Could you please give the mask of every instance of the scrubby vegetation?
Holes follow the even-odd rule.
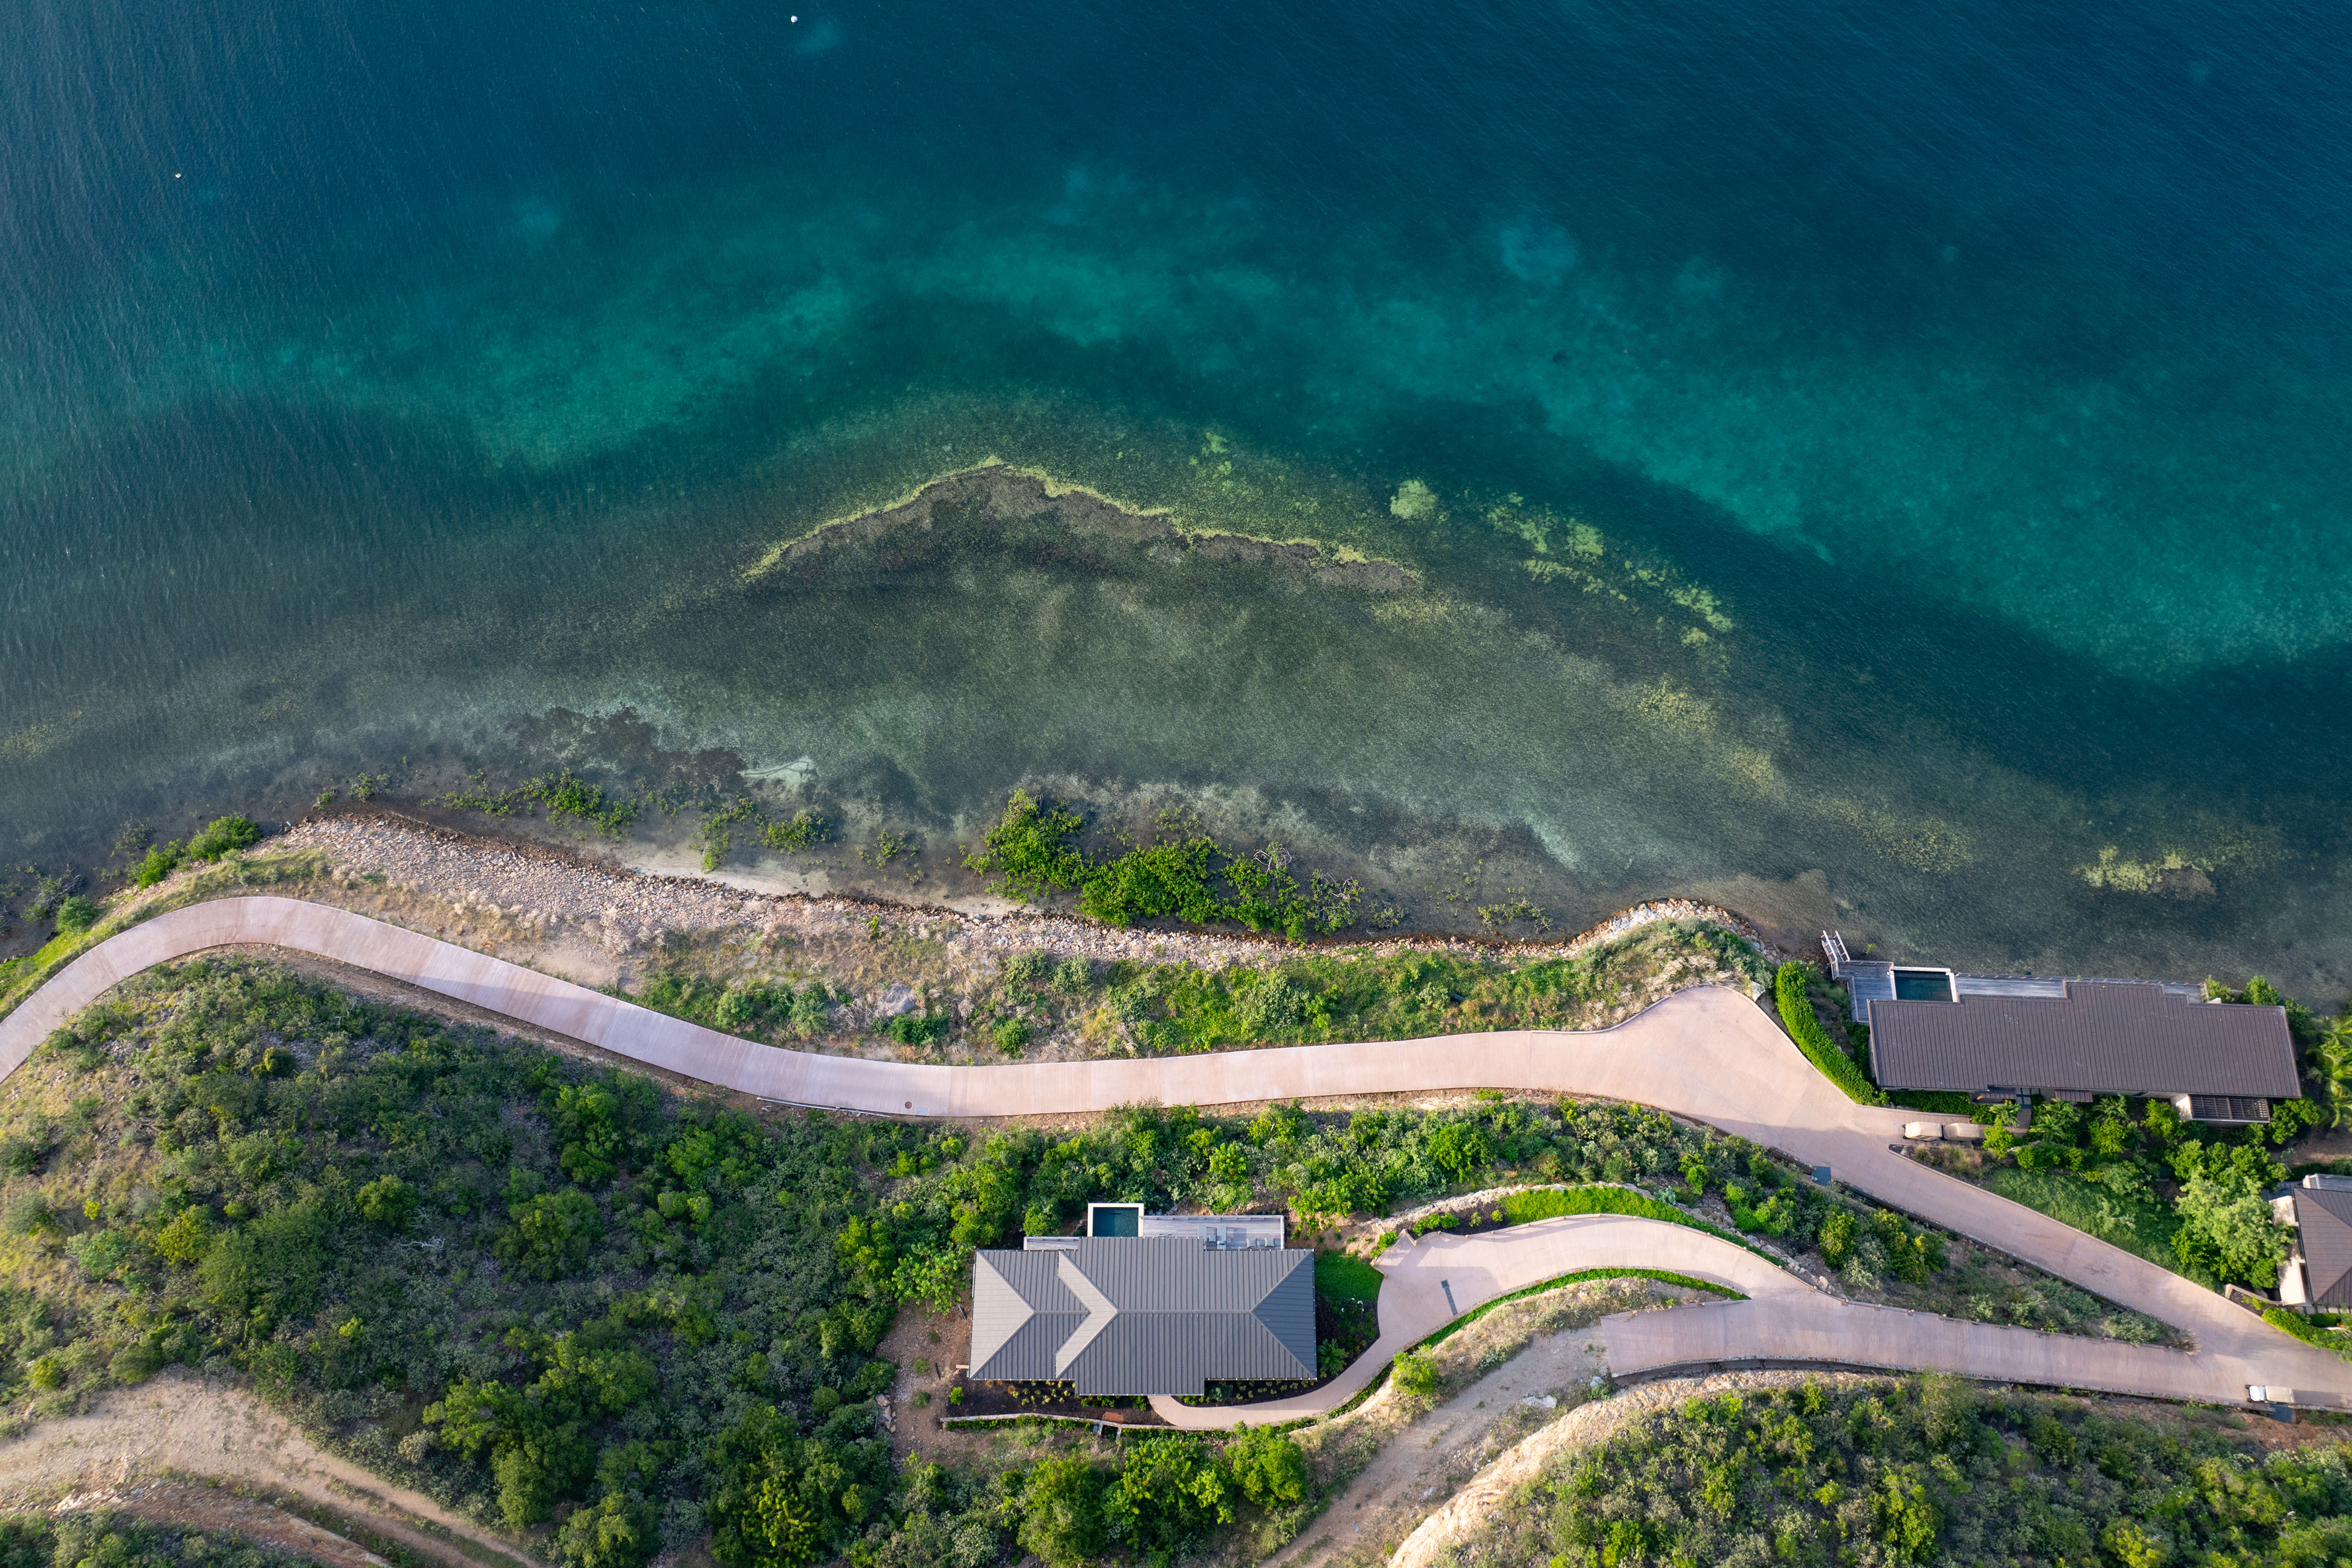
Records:
[[[189,1531],[131,1516],[97,1511],[54,1517],[27,1513],[0,1518],[0,1568],[304,1568],[307,1560],[282,1552]]]
[[[2284,1565],[2340,1563],[2352,1552],[2352,1466],[2341,1443],[2268,1451],[2233,1418],[2213,1412],[2098,1406],[2053,1396],[1980,1390],[1954,1379],[1930,1378],[1725,1393],[1643,1418],[1599,1446],[1564,1454],[1498,1513],[1463,1558],[1575,1568],[1681,1563],[2062,1563]]]
[[[0,1375],[19,1410],[51,1413],[175,1363],[240,1373],[366,1462],[495,1523],[549,1533],[542,1550],[583,1568],[625,1568],[709,1529],[735,1568],[939,1528],[1040,1534],[1044,1514],[995,1480],[925,1482],[964,1511],[946,1525],[892,1467],[869,1400],[893,1375],[871,1353],[901,1301],[947,1303],[963,1291],[972,1249],[1076,1224],[1088,1199],[1374,1211],[1493,1176],[1506,1160],[1548,1173],[1670,1171],[1685,1131],[1650,1112],[1496,1102],[1459,1112],[1317,1115],[1282,1106],[1246,1121],[1139,1109],[1074,1134],[993,1134],[794,1114],[769,1124],[569,1059],[360,1001],[257,962],[204,959],[143,976],[58,1036],[15,1084],[0,1136]],[[1104,1541],[1166,1543],[1195,1526],[1155,1524],[1124,1472],[1091,1482]]]
[[[262,835],[258,825],[249,819],[239,816],[218,818],[184,844],[175,841],[152,846],[135,871],[133,880],[141,889],[157,884],[184,863],[216,861],[231,852],[247,849],[258,842]]]
[[[1005,956],[992,976],[957,972],[919,938],[895,934],[896,949],[869,945],[833,967],[807,952],[751,952],[721,945],[664,944],[633,1000],[773,1044],[869,1028],[887,1035],[890,1025],[846,1005],[894,970],[918,983],[924,1023],[919,1040],[894,1035],[895,1043],[966,1048],[982,1056],[1022,1055],[1043,1044],[1059,1054],[1173,1054],[1263,1045],[1400,1038],[1504,1028],[1593,1028],[1613,1023],[1681,988],[1709,983],[1751,988],[1769,979],[1770,970],[1738,936],[1697,921],[1655,922],[1570,956],[1513,962],[1457,951],[1310,951],[1213,969],[1184,963],[1109,962],[1034,949]]]
[[[684,971],[656,973],[631,999],[647,1007],[712,1028],[777,1044],[816,1038],[826,1031],[836,998],[822,980],[798,987],[771,982],[724,985]]]
[[[361,1461],[533,1543],[571,1568],[632,1568],[707,1534],[726,1568],[780,1568],[847,1551],[863,1564],[990,1562],[1017,1547],[1054,1559],[1180,1553],[1236,1520],[1279,1539],[1315,1500],[1252,1473],[1292,1464],[1270,1440],[1132,1439],[1116,1466],[1072,1454],[992,1476],[894,1465],[872,1398],[896,1374],[874,1351],[902,1302],[947,1307],[967,1288],[971,1251],[1076,1226],[1089,1199],[1241,1210],[1284,1204],[1307,1227],[1515,1180],[1643,1183],[1725,1212],[1780,1245],[1844,1246],[1847,1268],[1897,1280],[1937,1268],[1937,1238],[1800,1180],[1749,1146],[1634,1107],[1487,1098],[1456,1110],[1316,1113],[1278,1105],[1248,1119],[1136,1108],[1076,1131],[989,1133],[794,1113],[765,1121],[524,1045],[367,1003],[252,960],[206,959],[146,974],[59,1033],[15,1082],[0,1125],[0,1390],[21,1414],[50,1414],[177,1363],[241,1376]],[[1375,1273],[1337,1251],[1318,1260],[1319,1360],[1334,1370],[1371,1341]]]
[[[1336,933],[1365,920],[1362,887],[1354,881],[1338,882],[1310,869],[1303,883],[1292,868],[1292,856],[1277,842],[1249,852],[1233,852],[1181,815],[1162,813],[1150,842],[1121,838],[1122,853],[1090,859],[1076,842],[1087,826],[1080,816],[1056,801],[1041,802],[1016,789],[981,848],[967,854],[965,864],[1015,897],[1035,901],[1053,892],[1075,892],[1086,915],[1109,925],[1125,927],[1139,920],[1175,918],[1197,925],[1234,924],[1255,932],[1279,932],[1295,941]]]
[[[137,1382],[174,1363],[239,1373],[368,1463],[491,1522],[545,1534],[541,1550],[580,1568],[625,1568],[709,1531],[730,1568],[796,1563],[852,1547],[914,1562],[939,1529],[997,1552],[1014,1535],[1044,1539],[1073,1481],[898,1474],[869,1400],[894,1375],[871,1354],[902,1299],[952,1300],[976,1246],[1001,1243],[1109,1189],[1165,1203],[1231,1143],[1184,1113],[1140,1113],[1058,1142],[1018,1133],[973,1144],[953,1131],[794,1114],[771,1125],[555,1055],[358,1001],[260,964],[201,960],[145,976],[58,1034],[15,1087],[0,1147],[5,1241],[0,1248],[0,1374],[20,1410],[62,1412],[101,1385]],[[1125,1467],[1085,1482],[1086,1531],[1145,1552],[1189,1541],[1253,1495],[1242,1459],[1138,1448]],[[1172,1466],[1197,1482],[1182,1505],[1164,1485]],[[1201,1490],[1212,1471],[1234,1490],[1223,1502]]]
[[[1044,952],[1017,955],[1006,962],[992,990],[975,999],[974,1018],[988,1028],[994,1019],[1015,1019],[1034,1028],[1077,1027],[1145,1054],[1166,1055],[1262,1045],[1407,1038],[1448,1032],[1512,1028],[1588,1028],[1604,1025],[1675,989],[1699,984],[1760,985],[1771,973],[1748,944],[1720,927],[1685,920],[1654,924],[1572,956],[1512,963],[1448,952],[1303,954],[1267,966],[1236,965],[1214,971],[1182,964],[1118,963],[1097,969],[1083,959],[1057,960]]]

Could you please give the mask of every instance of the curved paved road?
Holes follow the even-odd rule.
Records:
[[[1343,1374],[1318,1389],[1292,1398],[1238,1406],[1192,1407],[1168,1396],[1153,1396],[1150,1406],[1170,1425],[1187,1429],[1223,1429],[1247,1421],[1255,1426],[1297,1420],[1334,1410],[1370,1382],[1393,1358],[1458,1316],[1498,1297],[1571,1273],[1603,1268],[1645,1268],[1684,1274],[1757,1298],[1793,1297],[1816,1309],[1833,1301],[1778,1265],[1738,1246],[1689,1227],[1622,1215],[1559,1217],[1469,1238],[1437,1231],[1414,1241],[1402,1239],[1376,1260],[1385,1278],[1379,1298],[1380,1337]]]
[[[761,1046],[337,908],[279,897],[224,899],[170,912],[119,934],[81,956],[0,1021],[0,1075],[12,1071],[49,1032],[120,980],[156,964],[225,945],[277,945],[337,959],[572,1037],[639,1061],[772,1100],[892,1114],[974,1117],[1108,1109],[1142,1102],[1209,1105],[1280,1099],[1505,1087],[1605,1097],[1654,1105],[1779,1149],[1886,1202],[2185,1330],[2198,1341],[2196,1397],[2242,1402],[2250,1382],[2352,1396],[2352,1364],[2280,1333],[2221,1298],[2115,1247],[1888,1151],[1908,1113],[1853,1105],[1745,998],[1717,987],[1684,991],[1614,1029],[1584,1033],[1515,1030],[1410,1040],[1261,1050],[1171,1059],[952,1067],[831,1057]],[[1727,1322],[1750,1322],[1758,1335],[1781,1320],[1726,1306]],[[1666,1357],[1671,1349],[1643,1340],[1638,1354]],[[2179,1385],[2167,1379],[2145,1385],[2146,1392],[2173,1394]],[[1759,1338],[1742,1354],[1778,1356]],[[1657,1362],[1720,1359],[1695,1353]]]

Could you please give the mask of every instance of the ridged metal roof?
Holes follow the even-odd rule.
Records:
[[[2352,1304],[2352,1191],[2298,1188],[2293,1194],[2309,1297],[2314,1305],[2337,1309]]]
[[[2063,998],[1963,995],[1956,1001],[1874,1000],[1870,1009],[1872,1064],[1880,1087],[1895,1091],[1948,1090],[1976,1093],[2002,1089],[2160,1096],[2185,1093],[2294,1099],[2301,1093],[2291,1037],[2281,1007],[2193,1002],[2154,983],[2067,981]]]
[[[975,1257],[971,1376],[981,1381],[1069,1380],[1082,1396],[1187,1395],[1217,1379],[1306,1380],[1316,1376],[1312,1251],[1298,1249],[1205,1249],[1198,1240],[1140,1238],[1084,1240],[1073,1248],[1050,1251],[987,1250]]]

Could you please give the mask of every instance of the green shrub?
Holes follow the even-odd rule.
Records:
[[[356,1193],[356,1202],[362,1218],[393,1231],[404,1228],[415,1214],[419,1201],[416,1190],[396,1175],[387,1174],[361,1186]]]
[[[966,864],[972,872],[997,877],[1003,890],[1024,900],[1035,901],[1050,890],[1066,891],[1077,887],[1088,869],[1083,853],[1068,841],[1083,830],[1083,821],[1063,806],[1043,807],[1024,790],[1014,790],[1000,820],[986,834],[982,850],[966,855]]]
[[[2352,1335],[2334,1332],[2303,1314],[2280,1307],[2270,1307],[2262,1313],[2264,1321],[2298,1339],[2327,1350],[2348,1360],[2352,1360]]]
[[[1018,1019],[1005,1019],[996,1024],[992,1034],[999,1051],[1008,1056],[1020,1054],[1031,1040],[1031,1026],[1024,1020]]]
[[[135,875],[136,885],[143,889],[159,883],[182,863],[186,854],[181,843],[172,841],[151,847],[137,869]]]
[[[949,1032],[950,1019],[944,1016],[932,1016],[913,1012],[897,1014],[889,1019],[885,1030],[886,1036],[896,1044],[912,1046],[925,1045],[943,1037]]]
[[[1417,1351],[1399,1354],[1393,1362],[1391,1375],[1401,1393],[1417,1398],[1433,1397],[1439,1389],[1441,1379],[1434,1359]]]
[[[1312,1484],[1304,1453],[1296,1442],[1280,1433],[1243,1424],[1235,1428],[1222,1456],[1246,1499],[1258,1507],[1271,1509],[1303,1502]]]
[[[1052,967],[1050,954],[1033,950],[1013,955],[1003,962],[1000,977],[1008,989],[1025,991],[1044,983]]]
[[[1023,1494],[1017,1538],[1019,1544],[1054,1568],[1078,1568],[1097,1555],[1104,1534],[1102,1476],[1092,1464],[1082,1458],[1071,1457],[1042,1460],[1029,1477]]]
[[[258,825],[251,820],[241,816],[228,816],[216,819],[187,843],[185,859],[198,861],[212,861],[232,852],[249,848],[262,837]]]
[[[1880,1105],[1887,1102],[1843,1049],[1830,1040],[1813,1009],[1809,986],[1815,972],[1810,964],[1793,960],[1780,967],[1773,980],[1779,1012],[1791,1038],[1809,1060],[1851,1098],[1860,1103]]]
[[[1192,1433],[1171,1433],[1128,1438],[1118,1471],[1103,1502],[1102,1514],[1108,1535],[1152,1563],[1164,1563],[1192,1554],[1215,1525],[1232,1522],[1234,1485],[1229,1472],[1202,1436]]]
[[[1083,819],[1059,803],[1042,803],[1016,789],[980,850],[966,855],[967,868],[995,880],[999,889],[1033,903],[1053,891],[1076,891],[1085,914],[1109,925],[1126,926],[1139,920],[1175,917],[1198,925],[1231,921],[1255,931],[1279,931],[1296,940],[1340,930],[1354,922],[1362,889],[1311,873],[1303,885],[1289,868],[1290,855],[1276,843],[1254,853],[1234,854],[1204,832],[1186,830],[1177,818],[1162,817],[1160,840],[1148,844],[1129,843],[1123,853],[1106,861],[1091,861],[1074,841],[1084,830]]]
[[[61,935],[79,936],[86,932],[98,922],[101,913],[98,904],[87,896],[77,894],[67,897],[58,904],[55,917],[57,929]]]

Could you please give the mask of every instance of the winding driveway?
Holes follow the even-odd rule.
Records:
[[[1385,1277],[1378,1301],[1379,1337],[1338,1377],[1301,1396],[1236,1406],[1192,1407],[1166,1396],[1152,1397],[1151,1407],[1169,1425],[1186,1429],[1223,1429],[1241,1423],[1276,1424],[1324,1414],[1346,1403],[1404,1352],[1457,1317],[1501,1296],[1571,1273],[1607,1268],[1643,1268],[1679,1273],[1759,1299],[1792,1297],[1815,1309],[1833,1301],[1789,1271],[1749,1250],[1690,1227],[1621,1215],[1560,1217],[1468,1238],[1436,1231],[1417,1240],[1402,1239],[1376,1260]]]
[[[0,1022],[0,1076],[14,1071],[50,1032],[120,981],[158,964],[225,945],[279,946],[334,959],[569,1036],[635,1061],[772,1101],[898,1115],[976,1117],[1098,1111],[1138,1103],[1212,1105],[1276,1100],[1504,1088],[1603,1097],[1654,1105],[1775,1148],[1871,1196],[2188,1332],[2200,1348],[2189,1354],[2072,1337],[2029,1334],[1790,1294],[1612,1321],[1612,1367],[1620,1375],[1733,1359],[1823,1360],[1873,1365],[1944,1367],[1990,1377],[2242,1404],[2254,1385],[2304,1403],[2342,1405],[2352,1393],[2352,1364],[2288,1336],[2190,1281],[2033,1211],[1889,1151],[1910,1113],[1856,1105],[1822,1076],[1750,1000],[1721,987],[1685,990],[1612,1030],[1586,1032],[1508,1030],[1407,1040],[1258,1050],[1177,1058],[966,1067],[894,1062],[777,1050],[700,1027],[560,979],[331,906],[276,896],[221,899],[165,913],[110,937],[65,968]],[[2027,1339],[2048,1348],[2021,1355]]]

